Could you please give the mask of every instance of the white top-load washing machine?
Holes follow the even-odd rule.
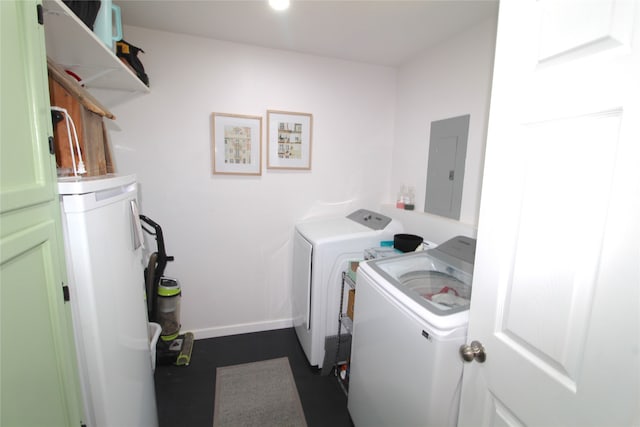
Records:
[[[364,249],[379,246],[381,241],[392,240],[395,234],[402,232],[402,225],[395,220],[375,212],[364,209],[360,209],[344,217],[316,219],[298,223],[295,228],[293,266],[293,322],[299,340],[311,365],[322,368],[325,360],[325,338],[337,334],[342,274],[350,260],[362,260]]]
[[[355,427],[398,426],[456,426],[463,366],[459,351],[466,338],[475,246],[475,239],[458,236],[433,249],[389,258],[376,259],[360,264],[357,275],[348,401],[348,408]]]

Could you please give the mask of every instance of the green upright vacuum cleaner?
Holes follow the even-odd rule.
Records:
[[[144,215],[139,215],[142,221],[153,228],[153,231],[142,224],[143,230],[156,238],[157,251],[150,255],[148,265],[145,271],[145,282],[147,297],[147,305],[149,321],[157,323],[161,326],[161,334],[156,346],[156,364],[165,365],[173,364],[179,366],[189,365],[193,346],[194,334],[190,332],[180,334],[180,307],[181,291],[178,281],[164,276],[164,270],[168,261],[173,261],[174,257],[166,254],[162,229],[157,223]]]

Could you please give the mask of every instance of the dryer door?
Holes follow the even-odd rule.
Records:
[[[311,243],[306,240],[300,233],[296,231],[293,246],[294,253],[293,258],[293,276],[292,280],[293,308],[293,324],[296,329],[310,330],[311,285],[312,259],[313,248]]]

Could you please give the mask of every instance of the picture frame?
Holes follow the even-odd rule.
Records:
[[[258,116],[218,113],[212,113],[213,126],[212,151],[212,174],[245,175],[262,175],[262,117]]]
[[[306,113],[271,110],[267,110],[267,169],[274,169],[303,170],[311,170],[312,146],[312,133],[313,119],[312,114]]]

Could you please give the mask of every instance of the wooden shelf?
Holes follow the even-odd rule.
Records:
[[[110,50],[102,42],[61,0],[43,0],[45,36],[47,56],[64,69],[72,71],[80,77],[86,89],[107,107],[112,107],[140,95],[150,93],[149,88]]]

